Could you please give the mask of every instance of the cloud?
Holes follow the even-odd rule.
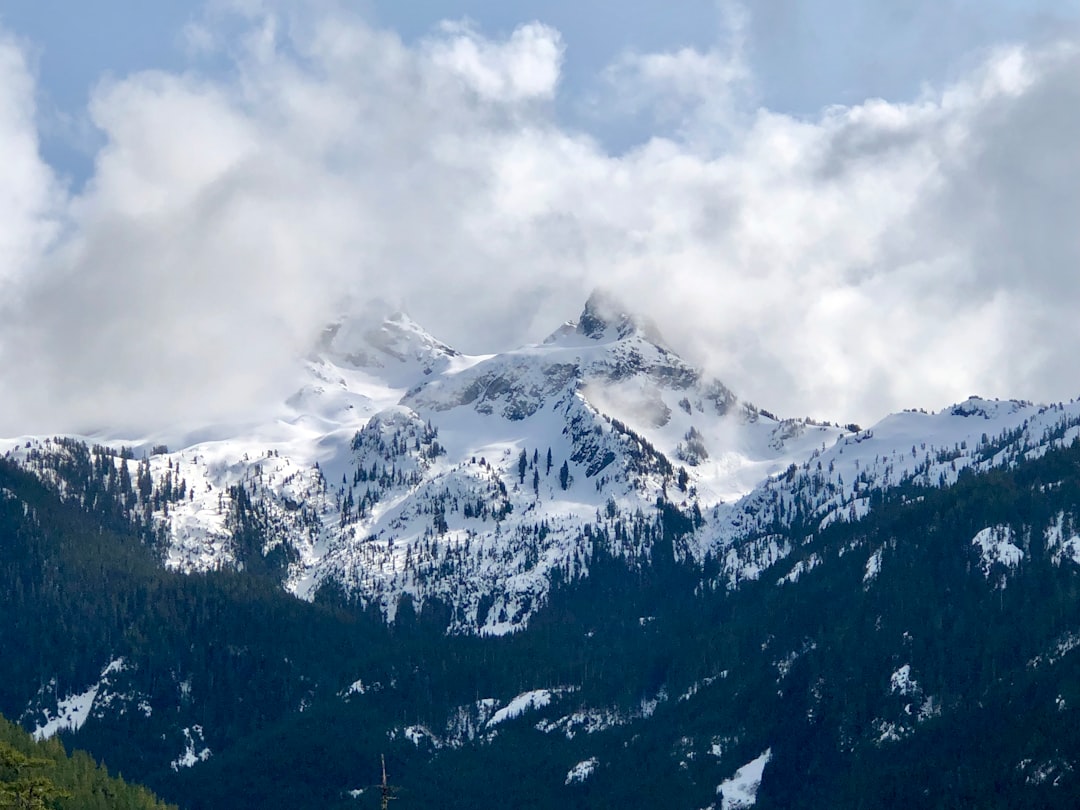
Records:
[[[0,29],[0,143],[3,147],[3,159],[0,163],[0,293],[11,295],[13,289],[9,285],[31,265],[55,236],[59,225],[57,218],[61,206],[59,190],[51,171],[39,156],[35,119],[34,82],[24,46]]]
[[[717,141],[718,130],[728,129],[741,122],[740,111],[749,105],[754,93],[753,75],[746,54],[746,33],[748,14],[740,5],[726,1],[717,4],[722,41],[707,51],[687,46],[668,52],[625,52],[604,70],[606,94],[592,101],[602,115],[645,116],[661,133],[668,126],[686,142],[699,138],[701,145],[712,149],[725,144]]]
[[[553,99],[559,75],[563,49],[560,33],[549,27],[535,22],[517,28],[506,42],[493,42],[482,37],[470,26],[460,23],[444,23],[441,28],[442,36],[428,40],[426,49],[433,68],[458,78],[485,100],[499,102],[516,102],[532,99]]]
[[[465,24],[446,24],[412,46],[339,10],[295,17],[254,3],[238,17],[220,11],[196,23],[195,61],[186,73],[142,72],[98,85],[89,112],[105,139],[86,190],[65,198],[35,150],[32,78],[20,45],[0,40],[0,151],[21,156],[0,168],[12,176],[0,188],[0,278],[11,302],[0,325],[0,434],[110,427],[138,430],[245,417],[288,395],[296,365],[328,319],[375,297],[402,303],[435,334],[467,351],[488,351],[536,340],[579,310],[592,287],[607,286],[653,317],[672,344],[706,364],[738,392],[776,412],[868,421],[900,406],[941,406],[971,393],[1065,399],[1080,368],[1074,352],[1080,198],[1079,50],[1072,44],[1003,47],[962,78],[903,102],[873,99],[801,118],[755,107],[738,36],[714,49],[625,56],[608,72],[619,100],[673,123],[637,149],[614,155],[588,134],[562,126],[554,110],[565,44],[556,30],[535,22],[493,39]],[[200,59],[230,59],[226,72],[199,69]],[[240,28],[244,36],[219,36],[214,26]]]

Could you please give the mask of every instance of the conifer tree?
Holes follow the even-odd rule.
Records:
[[[51,806],[56,799],[67,798],[71,795],[57,787],[50,779],[40,772],[54,763],[47,759],[27,756],[6,742],[0,742],[0,808],[16,810],[43,810]]]

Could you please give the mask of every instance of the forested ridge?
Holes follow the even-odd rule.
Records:
[[[965,475],[950,489],[909,486],[876,497],[869,518],[816,532],[811,524],[794,526],[795,552],[735,592],[714,584],[715,561],[698,568],[675,560],[674,545],[683,526],[669,514],[649,565],[629,566],[596,542],[588,579],[562,584],[525,632],[502,638],[445,635],[444,607],[402,603],[395,623],[327,591],[312,605],[283,594],[271,574],[223,572],[186,576],[162,570],[150,540],[83,505],[63,504],[33,476],[0,461],[0,540],[3,544],[0,645],[5,651],[0,710],[32,729],[41,719],[34,706],[95,684],[110,661],[125,662],[110,688],[118,697],[61,737],[184,807],[375,807],[381,754],[400,796],[394,807],[707,806],[718,801],[716,787],[767,749],[771,754],[758,794],[758,807],[1071,807],[1080,803],[1080,569],[1048,529],[1059,525],[1067,537],[1080,513],[1080,449],[1075,446],[983,475]],[[988,528],[1009,532],[1021,556],[1015,565],[983,558],[973,538]],[[551,689],[549,703],[492,725],[492,711],[521,693]],[[209,755],[188,767],[173,765],[196,726]],[[596,766],[585,781],[567,783],[572,767],[595,758]]]

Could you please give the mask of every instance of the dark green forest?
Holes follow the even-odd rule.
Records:
[[[1080,446],[983,475],[966,474],[950,489],[906,487],[878,496],[869,517],[857,523],[794,526],[795,553],[734,592],[718,584],[719,562],[678,563],[675,548],[688,520],[675,510],[664,510],[649,564],[629,564],[597,541],[588,579],[558,584],[549,602],[525,631],[502,639],[446,635],[447,608],[433,601],[402,604],[391,627],[375,612],[328,591],[310,605],[282,592],[272,566],[185,576],[162,569],[152,537],[100,499],[65,504],[34,476],[0,461],[0,645],[0,711],[32,730],[44,700],[86,690],[110,661],[123,660],[112,705],[58,741],[90,751],[95,759],[184,808],[377,807],[381,755],[396,789],[395,808],[720,807],[717,786],[769,749],[756,807],[1076,807],[1080,799],[1080,566],[1048,549],[1044,531],[1060,515],[1080,517]],[[1018,568],[984,567],[971,538],[989,526],[1010,526],[1025,554]],[[485,698],[505,703],[530,689],[561,689],[549,704],[491,727],[478,707]],[[171,767],[196,725],[211,756],[191,767]],[[595,756],[596,770],[585,782],[566,784],[569,769]],[[793,582],[777,583],[800,560],[818,560]],[[914,684],[898,692],[891,679],[906,664]],[[881,571],[867,579],[867,560],[877,552]]]

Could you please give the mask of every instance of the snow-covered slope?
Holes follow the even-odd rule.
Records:
[[[598,547],[633,564],[651,559],[663,535],[680,537],[671,553],[693,560],[718,559],[722,573],[713,585],[732,587],[759,574],[792,551],[791,526],[818,528],[866,515],[872,493],[911,481],[931,486],[951,485],[962,470],[1002,465],[1077,436],[1080,404],[1036,407],[1028,403],[971,400],[936,414],[909,412],[890,416],[869,430],[856,432],[807,420],[783,420],[738,399],[728,388],[682,361],[647,322],[605,296],[592,296],[577,323],[567,323],[542,342],[498,355],[465,357],[399,313],[375,323],[347,318],[329,327],[303,366],[304,382],[273,420],[232,430],[207,429],[214,441],[186,441],[171,452],[153,438],[86,448],[75,442],[27,437],[2,443],[0,449],[87,507],[109,508],[144,527],[149,541],[161,543],[164,564],[185,571],[273,564],[291,593],[310,599],[326,586],[379,606],[392,620],[405,593],[421,608],[435,598],[449,607],[453,630],[501,633],[520,627],[546,598],[553,580],[585,576]]]
[[[855,521],[867,515],[875,494],[904,485],[931,487],[952,486],[965,471],[980,472],[1043,456],[1050,448],[1067,446],[1080,437],[1080,402],[1039,405],[1021,401],[992,401],[974,397],[936,413],[909,411],[890,415],[869,429],[842,436],[839,440],[816,449],[805,460],[762,482],[753,492],[739,501],[713,508],[709,530],[697,533],[697,557],[722,550],[722,581],[731,588],[747,575],[755,578],[766,567],[791,552],[790,527],[797,525],[812,534],[837,521]]]

